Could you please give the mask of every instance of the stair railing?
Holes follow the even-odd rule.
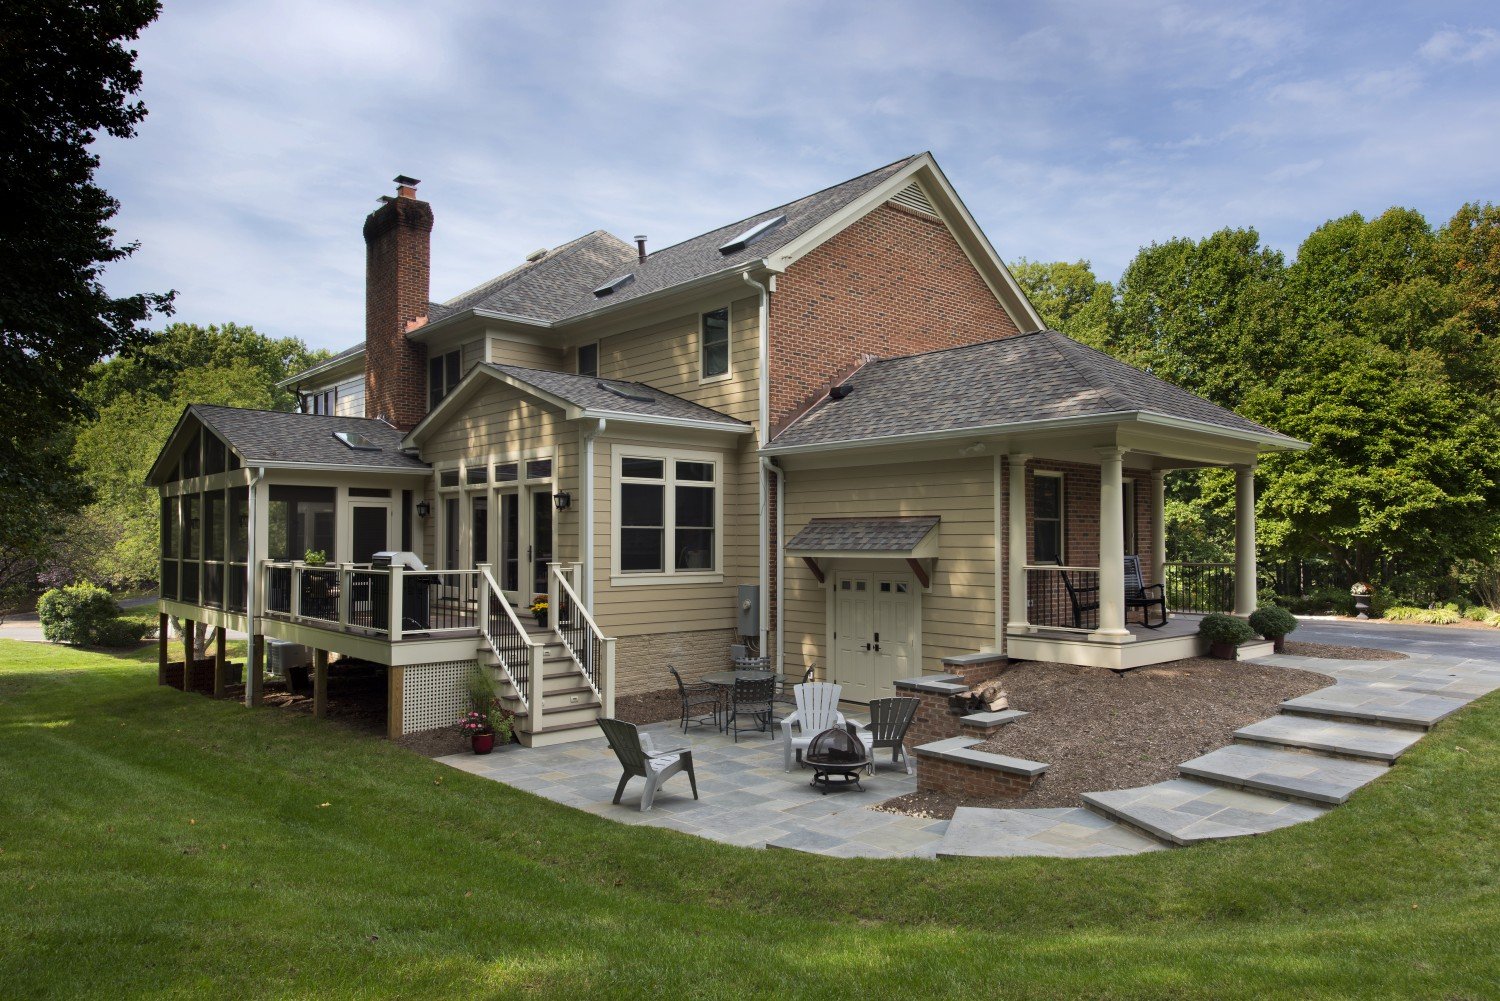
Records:
[[[561,639],[567,651],[600,701],[603,715],[611,718],[614,714],[614,662],[615,638],[605,636],[579,598],[569,577],[577,577],[580,566],[548,563],[548,623]]]
[[[494,578],[490,564],[479,564],[480,589],[478,613],[479,628],[489,647],[499,661],[502,672],[518,693],[519,700],[528,717],[526,729],[531,733],[541,729],[544,697],[543,673],[545,644],[532,640]]]

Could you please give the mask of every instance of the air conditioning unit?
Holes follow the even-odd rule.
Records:
[[[266,658],[266,669],[269,676],[285,679],[289,668],[310,666],[313,653],[308,646],[287,641],[271,639],[267,641]]]

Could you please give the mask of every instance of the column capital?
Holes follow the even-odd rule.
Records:
[[[1150,470],[1150,476],[1153,482],[1164,482],[1164,480],[1167,470],[1158,468]]]
[[[1253,474],[1257,470],[1258,466],[1257,460],[1246,463],[1236,464],[1232,467],[1235,471],[1237,475]]]
[[[1103,460],[1122,460],[1128,449],[1123,447],[1111,445],[1096,447],[1095,451]]]
[[[1012,468],[1016,468],[1023,467],[1032,457],[1030,453],[1020,452],[1012,452],[1007,454],[1008,465]]]

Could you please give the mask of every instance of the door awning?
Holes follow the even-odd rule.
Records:
[[[938,557],[940,516],[913,516],[905,517],[814,518],[786,544],[785,555],[803,559],[820,583],[825,579],[819,560],[835,559],[904,559],[925,587],[929,583],[927,571],[918,561]]]

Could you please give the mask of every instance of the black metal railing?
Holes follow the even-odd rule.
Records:
[[[388,631],[391,612],[390,593],[390,575],[388,570],[352,570],[348,577],[349,596],[348,621],[350,625],[381,632]]]
[[[476,571],[467,571],[443,573],[408,571],[402,574],[402,631],[424,631],[476,629],[478,625]]]
[[[1028,612],[1028,620],[1032,625],[1093,630],[1099,627],[1099,591],[1100,581],[1098,568],[1043,566],[1026,567]]]
[[[522,706],[529,708],[531,701],[531,644],[524,629],[504,596],[496,586],[488,589],[490,603],[486,637],[490,646],[500,661],[502,669],[519,695]]]
[[[1194,613],[1231,612],[1234,604],[1234,569],[1231,563],[1168,563],[1163,566],[1164,590],[1168,611],[1175,613]]]
[[[291,594],[292,568],[288,565],[269,566],[266,573],[266,611],[290,614],[291,610]]]
[[[299,610],[301,617],[333,622],[339,621],[340,582],[338,570],[332,567],[302,567]]]
[[[557,630],[568,650],[593,689],[603,698],[605,689],[605,641],[602,633],[584,610],[570,579],[577,572],[561,566],[553,566],[551,570],[556,583],[557,619]]]

